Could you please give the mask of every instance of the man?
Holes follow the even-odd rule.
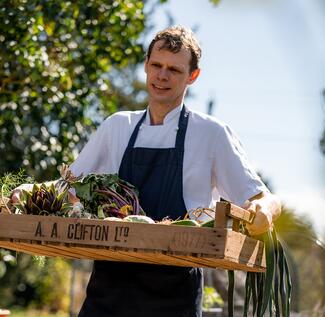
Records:
[[[188,209],[211,206],[220,196],[255,213],[254,223],[246,226],[252,235],[259,234],[271,227],[274,220],[280,213],[280,204],[278,198],[271,194],[251,167],[238,139],[226,125],[210,116],[188,110],[183,103],[187,88],[196,81],[200,73],[199,64],[201,49],[192,32],[184,27],[176,26],[158,33],[150,44],[145,62],[146,82],[149,98],[148,108],[144,111],[119,112],[107,118],[92,137],[71,167],[75,175],[91,173],[118,173],[121,178],[127,180],[138,188],[140,193],[140,203],[147,215],[158,221],[167,216],[175,219],[184,216]],[[87,296],[78,317],[92,316],[97,317],[127,317],[131,316],[154,317],[166,316],[177,317],[185,316],[192,317],[201,315],[202,279],[202,269],[99,261],[95,261],[93,270],[87,290]]]

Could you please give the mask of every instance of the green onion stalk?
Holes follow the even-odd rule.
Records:
[[[243,313],[243,317],[252,316],[260,317],[264,316],[267,311],[269,316],[282,317],[290,317],[290,304],[292,287],[290,273],[288,264],[284,250],[280,240],[277,237],[275,229],[273,229],[263,234],[262,239],[265,245],[266,265],[266,271],[262,273],[254,272],[247,272],[245,284],[245,299]],[[228,316],[232,317],[234,313],[233,297],[234,295],[234,271],[228,271],[229,286],[228,287]]]

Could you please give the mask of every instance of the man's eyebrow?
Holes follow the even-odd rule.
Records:
[[[149,63],[158,64],[162,64],[158,61],[156,60],[152,60],[148,62],[151,62]]]
[[[180,71],[180,72],[184,71],[183,66],[181,65],[170,65],[169,64],[168,69]],[[150,60],[149,63],[152,64],[160,65],[161,67],[162,63],[160,61],[156,60]]]

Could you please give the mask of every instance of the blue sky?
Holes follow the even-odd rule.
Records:
[[[213,115],[226,122],[236,131],[244,145],[253,164],[271,182],[274,192],[278,194],[288,207],[292,207],[300,214],[308,215],[319,232],[325,232],[325,158],[321,155],[318,144],[325,122],[325,106],[320,93],[325,86],[325,6],[321,0],[222,0],[219,6],[215,7],[206,0],[170,0],[162,6],[152,19],[156,25],[154,33],[168,24],[165,12],[170,12],[175,20],[175,24],[181,24],[195,29],[203,50],[200,78],[191,89],[193,97],[187,101],[187,105],[194,109],[206,112],[208,99],[214,98],[216,102]]]

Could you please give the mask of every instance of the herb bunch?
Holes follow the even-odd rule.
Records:
[[[33,178],[29,176],[26,175],[24,170],[20,169],[17,173],[11,172],[12,173],[7,173],[2,176],[0,176],[0,212],[5,211],[3,212],[10,213],[11,213],[15,211],[15,207],[12,205],[10,197],[13,190],[19,186],[25,183],[33,182]]]
[[[25,170],[21,169],[16,173],[7,173],[2,176],[0,176],[1,197],[5,197],[9,198],[11,194],[12,191],[19,186],[25,183],[33,183],[34,181],[32,177],[28,176],[25,174]]]

